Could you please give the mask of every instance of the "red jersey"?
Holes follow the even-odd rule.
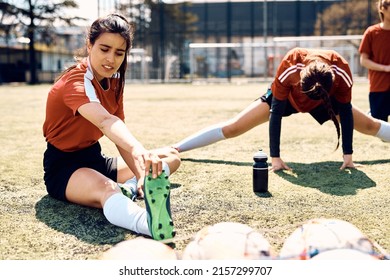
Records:
[[[90,146],[98,141],[103,135],[100,129],[79,114],[78,109],[81,105],[92,102],[98,102],[110,113],[124,120],[123,101],[123,91],[117,99],[116,94],[116,87],[119,86],[118,79],[114,77],[109,79],[109,86],[107,90],[103,89],[98,81],[94,78],[93,73],[89,65],[88,59],[85,59],[73,69],[63,75],[52,87],[48,95],[46,107],[46,118],[43,127],[43,134],[47,141],[60,150],[67,152],[76,151]]]
[[[390,30],[386,30],[381,27],[380,24],[376,24],[367,28],[363,36],[359,49],[359,53],[365,53],[368,55],[369,59],[377,63],[385,65],[390,65],[390,53],[389,49],[390,43]],[[368,69],[368,75],[370,87],[370,92],[386,92],[390,91],[390,72],[376,71]]]
[[[301,70],[313,60],[321,60],[329,64],[335,76],[332,88],[329,93],[330,96],[334,96],[336,100],[342,103],[347,103],[351,102],[351,97],[353,81],[351,72],[347,61],[336,52],[331,50],[319,50],[299,48],[294,48],[287,53],[278,67],[274,81],[271,86],[273,97],[279,100],[284,100],[288,99],[294,108],[299,112],[309,112],[316,107],[322,104],[322,100],[314,100],[302,93],[300,82],[301,79],[300,74]]]

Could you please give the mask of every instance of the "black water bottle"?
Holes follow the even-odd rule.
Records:
[[[256,192],[265,193],[263,192],[268,192],[268,165],[267,161],[268,157],[267,157],[266,153],[261,150],[260,150],[254,154],[253,159],[254,160],[253,167],[253,191]]]

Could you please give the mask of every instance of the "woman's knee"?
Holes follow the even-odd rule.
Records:
[[[360,132],[369,135],[376,135],[381,125],[379,121],[369,116],[368,115],[365,121],[361,121],[357,123],[355,122],[355,128]]]
[[[238,136],[242,133],[237,123],[233,122],[228,122],[230,123],[226,123],[222,128],[222,132],[225,138],[233,138]]]
[[[100,202],[102,207],[103,207],[106,200],[114,194],[120,192],[120,190],[117,183],[110,179],[108,179],[102,181],[101,189]]]
[[[174,148],[168,148],[167,155],[164,159],[164,160],[168,165],[171,173],[175,172],[179,167],[181,163],[180,153]]]
[[[87,169],[79,169],[74,173],[69,180],[68,184],[66,188],[66,197],[68,201],[78,204],[91,207],[99,208],[103,207],[104,203],[108,197],[117,192],[120,191],[115,182],[108,178],[93,170]]]

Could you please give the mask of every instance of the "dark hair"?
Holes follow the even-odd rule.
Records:
[[[384,21],[384,16],[382,12],[381,13],[381,8],[384,8],[386,11],[389,6],[390,6],[390,2],[385,0],[379,0],[377,3],[377,7],[379,16],[382,22]]]
[[[125,73],[127,69],[127,55],[132,46],[134,35],[135,28],[134,24],[128,22],[125,17],[117,13],[113,13],[101,18],[96,19],[92,24],[88,31],[86,39],[89,43],[93,45],[99,37],[101,35],[104,33],[115,33],[121,35],[125,39],[126,43],[126,50],[123,62],[119,68],[119,76],[118,85],[120,85],[116,87],[116,93],[117,99],[124,88],[125,80]],[[60,79],[64,74],[77,66],[78,65],[73,65],[64,71],[56,80]],[[77,58],[77,60],[79,63],[81,59]]]
[[[329,116],[333,122],[335,126],[337,131],[338,139],[337,145],[335,150],[337,150],[339,146],[340,132],[340,126],[334,111],[329,97],[329,93],[332,87],[334,78],[334,74],[331,68],[328,64],[321,61],[311,61],[301,72],[301,85],[302,93],[307,95],[310,98],[316,100],[322,100],[324,105],[327,110]]]

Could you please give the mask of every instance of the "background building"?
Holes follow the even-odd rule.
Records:
[[[249,1],[239,0],[222,1],[218,0],[169,1],[153,0],[90,0],[97,2],[97,14],[101,16],[111,12],[118,11],[137,24],[134,47],[129,58],[128,80],[143,80],[169,81],[220,78],[229,80],[231,77],[262,78],[272,77],[280,59],[289,48],[296,46],[332,48],[341,52],[350,62],[355,75],[365,75],[364,69],[359,66],[357,50],[360,42],[360,38],[367,26],[378,20],[374,0],[272,0]],[[37,63],[38,79],[42,82],[49,82],[66,66],[73,61],[74,51],[84,46],[86,26],[68,28],[57,26],[49,43],[36,32]],[[29,69],[31,69],[25,36],[16,37],[8,36],[0,38],[0,82],[25,81],[29,79]],[[338,36],[337,39],[329,36]]]

